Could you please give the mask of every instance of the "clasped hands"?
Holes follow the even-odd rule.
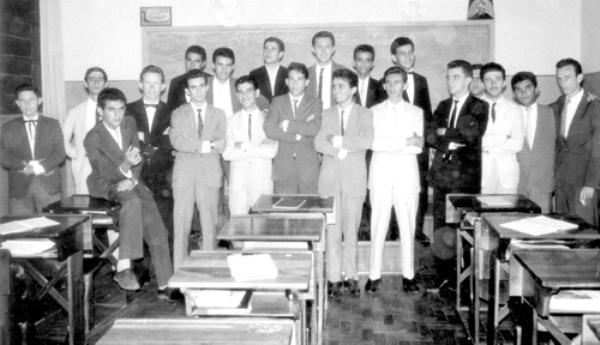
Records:
[[[279,123],[279,127],[283,132],[287,133],[290,122],[289,120],[284,120]],[[314,120],[317,117],[313,114],[311,114],[311,115],[307,117],[306,122],[310,122]],[[296,139],[298,142],[301,138],[302,140],[302,135],[298,134],[296,134]]]
[[[23,164],[25,164],[25,166],[22,170],[22,172],[26,175],[31,175],[35,176],[40,175],[46,173],[46,172],[45,168],[41,165],[39,161],[35,160],[30,160],[32,161],[26,162],[24,160]]]

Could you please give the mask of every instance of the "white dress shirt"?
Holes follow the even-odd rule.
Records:
[[[275,96],[275,86],[277,75],[280,67],[281,66],[277,65],[273,68],[265,65],[269,79],[271,90],[272,96]]]
[[[567,102],[566,117],[566,125],[565,129],[564,129],[566,133],[562,133],[566,139],[568,133],[568,129],[569,129],[577,109],[582,99],[584,94],[584,90],[580,88],[580,91],[570,98],[568,104]],[[562,127],[561,130],[563,130]]]
[[[359,98],[362,106],[366,108],[367,94],[368,94],[369,80],[370,79],[367,75],[367,77],[363,79],[359,78],[358,86]]]
[[[158,108],[153,106],[149,106],[144,108],[147,116],[148,125],[148,129],[150,133],[152,130],[153,123],[157,109]],[[154,102],[143,100],[144,105],[149,104],[154,104],[158,107],[158,102]]]
[[[414,74],[411,70],[410,72],[407,72],[407,87],[406,91],[409,99],[409,103],[414,104],[414,95],[415,85],[414,78]]]
[[[205,102],[200,106],[195,105],[197,104],[191,103],[190,104],[190,105],[194,111],[194,121],[196,125],[196,128],[198,128],[198,118],[197,113],[198,115],[198,109],[202,110],[201,111],[201,115],[203,122],[203,126],[206,122],[205,118],[206,120],[207,103]]]
[[[322,92],[322,97],[323,109],[327,109],[331,107],[331,83],[332,69],[332,65],[331,60],[327,65],[323,66],[316,64],[316,78],[315,82],[317,83],[317,93],[320,85],[318,85],[320,72],[323,68],[322,86],[321,84]],[[319,97],[318,93],[316,97]]]
[[[535,138],[536,125],[537,125],[538,110],[537,103],[535,103],[528,107],[521,107],[523,111],[523,121],[524,135],[527,143],[530,149],[532,149]]]
[[[225,113],[227,119],[233,115],[233,109],[230,84],[231,80],[229,79],[223,83],[216,79],[218,78],[213,78],[213,106],[217,108],[222,109]]]
[[[85,128],[87,134],[96,124],[97,112],[97,102],[92,99],[88,97],[87,101],[86,102],[86,109]]]
[[[32,159],[35,159],[35,140],[36,136],[39,117],[38,113],[35,116],[30,118],[25,118],[27,117],[23,116],[23,120],[25,121],[25,127],[27,135],[28,141],[32,155]],[[35,122],[27,122],[29,121],[37,121]]]

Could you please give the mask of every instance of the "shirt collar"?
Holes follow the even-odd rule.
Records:
[[[579,104],[582,98],[583,98],[584,92],[583,88],[581,88],[576,94],[569,99],[571,105]]]
[[[295,100],[299,101],[298,102],[298,106],[300,104],[304,96],[304,92],[300,97],[295,98],[290,92],[289,94],[290,100],[292,103],[292,105]]]
[[[39,113],[34,116],[30,118],[26,118],[23,114],[22,117],[23,121],[38,121],[40,116],[39,117]]]
[[[205,101],[202,106],[197,106],[197,105],[191,102],[189,103],[192,108],[194,111],[194,113],[197,113],[198,109],[201,109],[203,117],[206,112],[207,106],[207,102]]]
[[[353,103],[349,103],[351,104],[344,108],[343,108],[340,106],[339,105],[337,106],[339,111],[343,111],[346,115],[349,114],[352,109],[353,105]]]
[[[467,99],[470,94],[468,91],[465,95],[459,98],[455,98],[453,95],[452,100],[455,101],[457,100],[459,103],[460,104],[464,103],[466,99]]]

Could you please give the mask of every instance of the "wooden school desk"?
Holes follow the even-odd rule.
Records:
[[[456,269],[457,273],[456,282],[456,297],[455,306],[460,319],[473,342],[477,344],[479,340],[480,303],[481,289],[480,285],[481,277],[481,216],[486,213],[507,212],[541,213],[540,207],[523,195],[513,194],[447,194],[446,213],[447,223],[458,223],[459,225],[456,231],[456,258],[457,262]],[[481,202],[486,198],[501,198],[508,203],[502,206]],[[469,299],[465,305],[461,299],[466,287]],[[465,250],[471,249],[471,254],[469,258],[464,258]],[[466,260],[471,260],[468,265]]]

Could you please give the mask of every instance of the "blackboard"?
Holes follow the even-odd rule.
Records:
[[[432,102],[434,105],[448,96],[445,81],[445,66],[451,60],[460,58],[475,63],[492,61],[494,54],[494,32],[493,21],[445,21],[443,22],[423,22],[412,24],[363,24],[288,26],[283,27],[267,26],[242,26],[233,28],[217,27],[146,27],[142,29],[143,55],[143,65],[154,64],[163,68],[168,79],[184,72],[184,53],[186,48],[193,44],[199,44],[207,50],[207,66],[205,70],[212,73],[212,53],[214,49],[224,46],[232,48],[236,55],[236,65],[235,76],[246,74],[252,69],[262,65],[262,46],[264,39],[270,36],[276,36],[282,39],[286,46],[283,64],[286,65],[293,61],[303,62],[309,66],[315,63],[311,51],[311,39],[314,33],[321,30],[330,30],[336,36],[336,52],[333,59],[352,69],[353,52],[355,45],[366,43],[373,45],[376,51],[375,68],[372,74],[376,78],[380,78],[385,70],[392,65],[390,50],[390,44],[397,36],[408,36],[415,42],[416,60],[415,70],[429,79]]]

